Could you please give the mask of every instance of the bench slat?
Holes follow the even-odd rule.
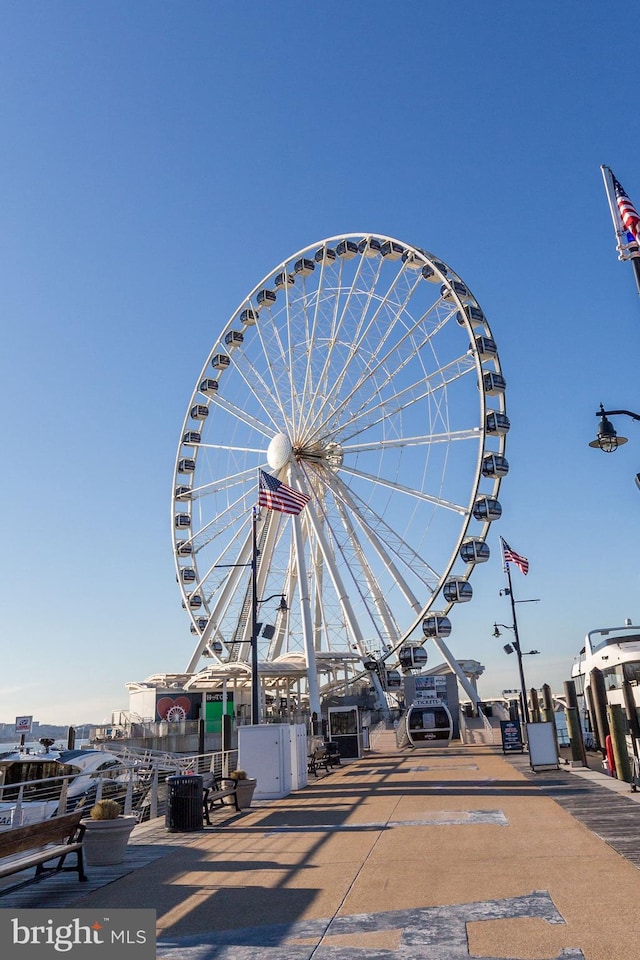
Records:
[[[210,825],[210,812],[214,804],[218,802],[224,806],[224,797],[233,797],[235,809],[239,811],[240,809],[237,796],[237,782],[232,778],[215,777],[211,779],[210,786],[205,788],[203,800],[203,806],[205,821]]]
[[[72,813],[0,832],[0,858],[12,855],[51,843],[62,843],[72,838],[79,826],[84,813],[80,810]]]
[[[38,853],[37,852],[0,865],[0,877],[9,876],[13,874],[29,868],[38,866],[51,860],[66,856],[71,853],[82,849],[82,843],[75,843],[60,845],[56,847],[52,846]]]
[[[0,860],[0,877],[5,877],[35,867],[36,871],[35,875],[22,883],[1,890],[0,895],[28,884],[38,881],[51,874],[62,870],[77,872],[80,881],[86,881],[83,864],[83,844],[82,839],[85,829],[81,822],[84,811],[80,810],[72,813],[0,832],[0,858],[13,858]],[[71,854],[75,855],[75,866],[64,866],[66,858]],[[58,861],[56,865],[44,868],[44,864],[53,861]]]

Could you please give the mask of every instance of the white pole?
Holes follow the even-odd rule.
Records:
[[[617,248],[621,256],[622,254],[623,239],[625,235],[615,199],[615,196],[611,179],[611,171],[609,167],[601,164],[601,170],[613,225],[617,240]]]
[[[313,637],[312,622],[303,541],[299,516],[292,517],[301,611],[303,623],[303,629],[310,713],[316,713],[319,722],[321,718],[321,709],[319,687]]]
[[[604,165],[600,165],[613,224],[617,239],[618,258],[623,261],[630,260],[633,268],[638,293],[640,296],[640,250],[637,243],[631,245],[626,242],[626,230],[622,221],[615,196],[615,192],[612,179],[613,175],[611,169]],[[633,245],[633,251],[629,248]]]

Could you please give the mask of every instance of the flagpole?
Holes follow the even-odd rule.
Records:
[[[258,606],[257,599],[257,519],[258,509],[254,506],[252,512],[252,546],[251,569],[251,721],[252,725],[259,724],[260,720],[260,706],[258,664],[257,610]]]
[[[507,576],[508,586],[508,592],[511,604],[513,622],[514,644],[518,662],[521,687],[521,692],[523,713],[525,724],[529,724],[530,720],[528,705],[528,697],[524,673],[522,655],[518,630],[515,601],[513,593],[509,562],[505,562],[505,571]]]
[[[612,180],[613,174],[611,168],[605,165],[601,165],[601,170],[613,225],[617,240],[617,247],[619,259],[623,261],[630,260],[633,269],[638,293],[640,296],[640,250],[636,244],[637,255],[632,255],[629,251],[629,246],[626,242],[626,231],[622,223],[615,198],[615,193]]]

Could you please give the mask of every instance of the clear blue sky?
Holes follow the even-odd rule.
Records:
[[[373,231],[414,243],[442,257],[469,283],[490,320],[508,384],[510,474],[502,486],[503,519],[491,531],[492,560],[473,574],[474,601],[454,612],[453,652],[485,663],[484,696],[517,685],[516,662],[491,635],[494,621],[511,623],[498,547],[499,533],[532,563],[526,580],[514,569],[515,596],[542,600],[518,608],[523,648],[543,651],[526,661],[528,683],[561,688],[587,629],[640,619],[638,542],[640,426],[626,419],[616,424],[632,440],[612,457],[590,449],[598,405],[639,410],[640,304],[629,264],[619,264],[599,167],[606,162],[640,206],[640,141],[636,65],[624,57],[640,27],[640,13],[630,2],[500,2],[302,4],[290,2],[65,2],[5,0],[0,5],[0,161],[3,489],[5,544],[2,554],[0,721],[31,713],[42,722],[100,722],[129,701],[124,682],[184,668],[194,646],[175,581],[169,527],[173,460],[193,382],[223,324],[258,280],[295,250],[341,232]]]

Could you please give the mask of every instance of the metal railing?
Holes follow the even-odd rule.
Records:
[[[125,815],[133,814],[141,821],[163,816],[166,811],[167,789],[166,780],[170,775],[211,773],[217,776],[227,776],[237,766],[237,750],[199,755],[179,756],[153,751],[128,748],[120,755],[122,762],[104,771],[68,774],[21,782],[0,784],[0,831],[61,815],[80,808],[86,809],[87,816],[94,803],[107,798],[116,800]]]

